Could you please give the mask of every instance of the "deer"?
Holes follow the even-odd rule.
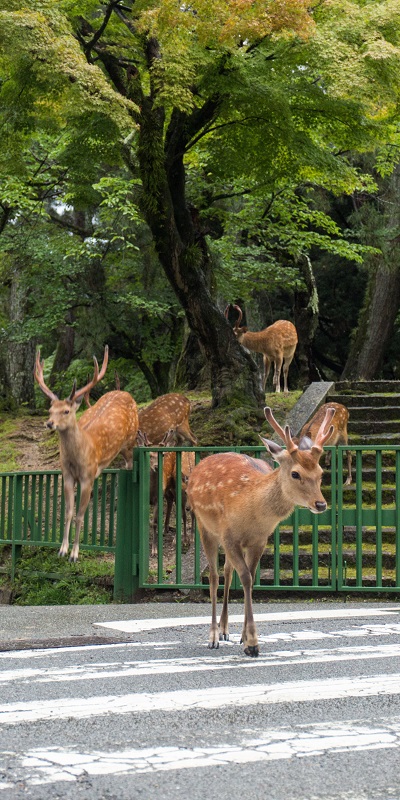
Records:
[[[146,407],[139,410],[139,427],[142,432],[146,433],[150,444],[158,445],[172,427],[176,433],[176,443],[180,444],[186,441],[190,444],[197,445],[197,440],[190,428],[189,422],[190,406],[190,401],[184,395],[177,393],[169,393],[158,397]]]
[[[335,413],[335,408],[328,408],[313,441],[305,440],[305,447],[294,443],[288,426],[283,429],[275,419],[270,408],[264,407],[265,418],[285,444],[285,448],[271,440],[259,436],[267,451],[279,465],[275,470],[263,461],[238,453],[221,453],[207,456],[196,465],[189,478],[187,492],[190,506],[195,515],[203,547],[209,566],[209,587],[212,611],[208,648],[218,648],[220,640],[229,640],[228,613],[229,591],[234,568],[239,575],[244,591],[244,621],[241,638],[246,656],[257,657],[259,653],[258,638],[252,607],[252,590],[257,565],[269,538],[278,524],[298,506],[307,507],[314,515],[326,511],[327,504],[321,492],[322,469],[319,463],[325,443],[333,433],[332,419]],[[223,603],[218,626],[217,622],[217,596],[218,584],[217,557],[220,544],[225,552]]]
[[[249,350],[263,354],[263,364],[264,368],[262,384],[264,393],[272,362],[274,366],[273,384],[276,392],[281,392],[281,371],[283,372],[284,392],[288,394],[288,371],[294,356],[298,340],[297,332],[295,326],[289,320],[278,320],[263,330],[256,332],[248,331],[246,326],[239,327],[244,315],[238,305],[233,306],[238,312],[238,317],[233,327],[233,331],[240,344]],[[229,305],[225,308],[225,316],[228,320]]]
[[[67,555],[69,547],[69,535],[74,509],[75,484],[79,483],[81,490],[81,496],[75,524],[75,536],[69,559],[72,563],[78,561],[80,533],[86,509],[90,499],[94,481],[120,452],[128,469],[132,466],[133,450],[136,441],[138,426],[138,413],[136,403],[128,392],[117,390],[105,393],[98,401],[83,412],[78,420],[76,414],[82,399],[100,380],[104,376],[108,361],[108,346],[105,346],[103,362],[100,372],[97,361],[94,356],[94,372],[91,382],[78,390],[75,380],[69,398],[62,400],[46,386],[43,374],[44,361],[40,359],[40,348],[37,352],[34,371],[34,376],[41,390],[51,401],[48,420],[45,424],[48,429],[58,432],[59,436],[61,469],[63,478],[66,515],[64,533],[61,546],[59,550],[59,556]]]
[[[327,440],[326,444],[334,446],[348,444],[348,434],[347,427],[349,416],[349,411],[343,404],[332,402],[321,406],[307,423],[302,427],[298,439],[300,442],[303,437],[307,437],[312,440],[318,430],[328,408],[335,408],[335,415],[332,422],[333,430],[332,436]],[[350,450],[347,450],[347,463],[348,475],[344,485],[347,486],[352,484],[352,455]],[[327,451],[325,461],[325,468],[329,467],[331,460],[331,453]]]
[[[165,536],[169,529],[169,523],[173,505],[176,500],[177,493],[176,488],[177,465],[175,452],[167,452],[163,454],[162,465],[163,471],[162,490],[167,506],[163,532]],[[158,501],[158,453],[152,452],[150,456],[150,502],[154,507],[152,527],[152,539],[151,556],[157,555],[158,538],[157,533]],[[186,494],[188,478],[195,464],[195,453],[183,452],[181,456],[181,487],[183,534],[183,543],[186,548],[190,543],[190,538],[187,530],[186,507],[187,498]],[[172,447],[176,445],[176,433],[174,429],[170,429],[159,444],[160,447]],[[137,445],[149,447],[151,445],[146,434],[139,429],[137,437]],[[194,527],[194,521],[192,515],[192,535]]]

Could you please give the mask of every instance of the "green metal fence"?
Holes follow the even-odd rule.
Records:
[[[296,509],[291,516],[280,524],[268,544],[256,572],[255,589],[271,591],[346,592],[392,592],[400,590],[400,447],[376,446],[367,448],[360,445],[351,448],[355,458],[352,487],[343,486],[343,457],[346,447],[324,448],[331,453],[331,467],[325,470],[323,492],[328,502],[328,511],[315,516],[306,509]],[[133,470],[105,470],[95,483],[92,498],[85,516],[81,545],[82,550],[113,553],[115,557],[114,598],[127,601],[139,588],[176,590],[207,588],[207,568],[204,561],[197,530],[192,531],[189,543],[184,543],[181,471],[183,452],[195,453],[196,461],[213,452],[233,450],[258,457],[266,452],[261,446],[237,448],[135,448]],[[0,473],[0,544],[12,545],[12,574],[23,546],[46,546],[58,548],[61,540],[65,514],[61,475],[59,471]],[[162,499],[162,466],[164,454],[171,451],[176,452],[177,496],[171,529],[163,535],[163,501],[159,502],[156,523],[157,555],[151,556],[152,520],[153,513],[150,503],[150,452],[158,452],[158,494]],[[234,574],[232,589],[240,588],[239,578]],[[223,580],[223,552],[221,554],[221,585]]]

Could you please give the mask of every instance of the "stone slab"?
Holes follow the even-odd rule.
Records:
[[[293,436],[297,436],[300,432],[303,426],[313,415],[316,411],[326,400],[328,393],[332,391],[335,387],[335,383],[327,381],[312,382],[306,389],[296,404],[289,413],[285,422],[289,425]]]

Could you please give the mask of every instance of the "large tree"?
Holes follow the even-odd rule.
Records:
[[[360,1],[317,3],[313,9],[306,0],[274,0],[248,3],[241,0],[198,0],[188,6],[171,2],[71,0],[26,0],[23,6],[16,0],[2,1],[0,28],[5,43],[3,92],[8,103],[7,127],[12,134],[14,112],[27,123],[23,135],[39,124],[54,124],[68,132],[61,145],[57,163],[66,167],[69,196],[75,204],[89,202],[101,158],[110,165],[122,158],[136,188],[138,206],[151,231],[159,261],[210,364],[214,405],[240,398],[257,404],[262,400],[254,362],[240,347],[212,297],[213,272],[203,218],[190,201],[190,172],[213,177],[213,188],[207,204],[214,206],[222,191],[233,196],[236,184],[242,197],[251,191],[260,202],[298,184],[322,184],[334,191],[350,191],[364,182],[347,157],[350,150],[370,148],[390,133],[387,122],[398,100],[400,14],[397,3]],[[305,254],[289,244],[288,252],[296,259]],[[305,227],[300,215],[297,227]]]

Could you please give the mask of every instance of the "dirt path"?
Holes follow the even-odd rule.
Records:
[[[8,438],[12,440],[17,450],[17,469],[26,471],[33,470],[40,470],[59,469],[60,467],[58,444],[58,439],[56,435],[45,429],[44,425],[45,419],[40,416],[34,416],[30,417],[25,417],[18,421],[18,425],[14,433],[10,434]]]

